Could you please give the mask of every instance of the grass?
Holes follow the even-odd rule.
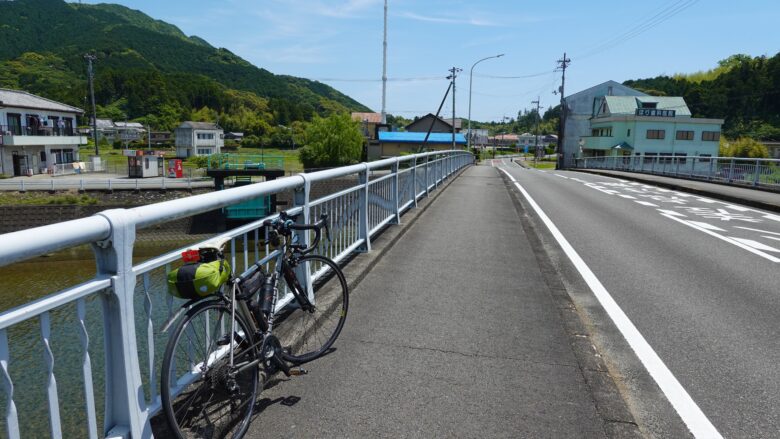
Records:
[[[283,157],[284,161],[284,170],[288,172],[303,172],[303,166],[299,159],[299,152],[300,148],[293,150],[289,149],[267,148],[259,148],[243,147],[234,152],[230,151],[229,153],[253,155],[261,155],[279,157]]]
[[[288,149],[270,148],[262,148],[242,147],[236,150],[230,149],[223,149],[223,153],[237,154],[274,156],[284,158],[284,170],[288,172],[303,172],[303,166],[300,162],[299,157],[299,149],[292,150]],[[103,163],[110,167],[118,167],[126,166],[127,162],[127,157],[123,155],[123,149],[115,149],[112,147],[101,146],[99,154]],[[89,156],[94,155],[94,146],[89,146],[80,148],[81,161],[85,161]],[[166,148],[156,147],[153,150],[166,152],[166,157],[174,158],[176,153],[175,148],[170,147]],[[186,169],[194,165],[185,160],[183,165]],[[147,149],[144,147],[134,147],[131,145],[129,149]]]
[[[0,193],[0,205],[94,205],[99,203],[98,199],[86,194],[68,193],[51,195],[45,192],[35,192],[31,191],[24,193]]]
[[[524,162],[524,163],[530,167],[532,167],[538,169],[555,169],[556,165],[556,161],[540,161],[528,160]]]

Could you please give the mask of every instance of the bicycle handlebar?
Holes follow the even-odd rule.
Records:
[[[314,239],[311,245],[307,247],[299,244],[291,244],[291,248],[303,254],[309,253],[317,247],[321,238],[321,229],[325,228],[326,237],[330,242],[330,237],[328,223],[328,214],[321,213],[320,220],[313,224],[296,224],[294,221],[298,216],[289,216],[283,211],[278,218],[267,220],[263,222],[264,226],[273,228],[279,233],[285,236],[289,236],[293,230],[302,231],[312,230],[316,233]]]

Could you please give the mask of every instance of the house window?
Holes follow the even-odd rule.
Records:
[[[646,138],[649,139],[664,139],[665,137],[665,130],[647,130],[647,133]]]
[[[74,155],[73,150],[69,149],[52,149],[51,152],[55,159],[55,162],[59,164],[70,163],[74,162]]]
[[[710,160],[711,154],[700,154],[699,157],[699,162],[703,163],[707,163],[711,161]]]
[[[676,162],[680,164],[685,164],[687,161],[687,153],[675,153],[674,156],[676,158]]]
[[[22,133],[21,118],[21,114],[9,113],[7,115],[7,131],[14,135],[21,135]]]
[[[702,141],[719,141],[720,139],[720,132],[718,131],[703,131],[702,134]]]
[[[627,137],[630,137],[631,133],[631,129],[627,129]]]
[[[644,163],[649,163],[654,161],[658,155],[657,153],[651,152],[645,152],[644,155]]]
[[[655,102],[642,102],[641,104],[641,108],[647,108],[654,109],[657,107],[657,103]]]
[[[197,133],[197,138],[200,140],[213,140],[215,137],[214,133]]]
[[[664,163],[671,163],[672,159],[672,153],[660,153],[659,155],[660,157],[659,162]]]
[[[599,135],[599,130],[597,129],[592,129],[592,137],[598,137]]]
[[[676,133],[676,140],[694,140],[694,131],[690,131],[678,130]]]
[[[210,155],[211,153],[211,149],[209,148],[198,148],[197,151],[198,155]]]

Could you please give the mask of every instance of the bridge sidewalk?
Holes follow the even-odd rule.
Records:
[[[335,346],[337,351],[306,366],[311,374],[286,381],[272,381],[261,396],[260,409],[246,437],[586,437],[633,436],[638,432],[622,402],[610,405],[602,402],[616,394],[610,386],[597,384],[604,375],[584,357],[565,314],[572,311],[553,294],[502,177],[494,167],[478,166],[469,168],[447,187],[375,264],[352,293],[347,324]]]

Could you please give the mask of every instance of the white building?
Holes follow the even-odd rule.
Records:
[[[175,129],[175,143],[177,156],[182,158],[220,153],[224,143],[224,130],[214,123],[188,121],[183,123]]]
[[[565,98],[566,110],[563,145],[561,151],[564,155],[564,166],[574,166],[574,159],[580,155],[580,138],[590,136],[591,132],[590,118],[596,113],[597,107],[604,96],[647,96],[646,94],[611,80],[571,95]]]
[[[81,109],[18,90],[0,89],[0,174],[9,175],[25,175],[52,172],[56,164],[67,164],[79,161],[79,146],[87,144],[87,138],[76,131],[76,117],[84,113]]]

